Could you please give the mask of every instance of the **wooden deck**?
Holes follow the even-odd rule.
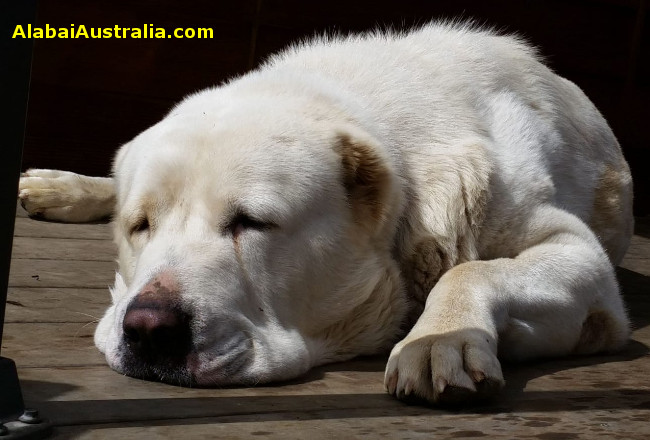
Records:
[[[189,389],[138,380],[111,371],[93,344],[94,326],[109,301],[108,287],[113,281],[115,251],[109,225],[71,225],[40,222],[26,218],[19,209],[16,225],[5,331],[2,353],[17,362],[26,405],[37,408],[56,425],[55,439],[258,438],[281,439],[362,438],[414,439],[418,438],[557,439],[650,439],[650,277],[650,221],[639,221],[633,243],[619,275],[634,322],[634,338],[623,352],[613,356],[581,357],[505,367],[507,385],[502,395],[488,406],[451,412],[419,406],[408,406],[390,398],[382,389],[384,358],[363,359],[313,370],[307,377],[291,383],[245,389]]]

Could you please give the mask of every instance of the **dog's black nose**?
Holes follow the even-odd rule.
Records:
[[[148,295],[138,295],[128,306],[123,322],[123,337],[133,355],[139,357],[143,360],[156,363],[183,358],[189,353],[191,343],[190,316],[181,309],[175,301],[164,296]]]

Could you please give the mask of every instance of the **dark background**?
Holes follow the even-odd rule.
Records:
[[[621,143],[635,178],[635,211],[637,215],[650,215],[650,180],[644,167],[644,154],[650,147],[650,28],[647,0],[470,0],[424,1],[405,0],[388,2],[365,0],[199,0],[195,1],[147,0],[138,1],[40,0],[36,26],[68,27],[83,24],[87,27],[142,27],[145,23],[171,30],[177,27],[210,27],[214,29],[214,39],[40,39],[35,41],[23,169],[34,167],[64,169],[92,175],[108,175],[114,152],[120,145],[160,119],[182,96],[253,68],[269,54],[300,38],[324,31],[358,31],[386,24],[402,28],[437,18],[470,17],[503,30],[518,33],[537,45],[551,67],[583,88],[609,121]]]

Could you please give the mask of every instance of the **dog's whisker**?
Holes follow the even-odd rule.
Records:
[[[74,336],[72,337],[77,338],[79,337],[79,333],[88,326],[99,322],[99,320],[94,320],[89,322],[88,322],[83,325],[76,330]]]
[[[91,318],[92,318],[97,321],[101,320],[101,318],[87,313],[76,311],[72,312],[78,314]]]

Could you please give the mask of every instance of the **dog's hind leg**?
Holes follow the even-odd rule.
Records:
[[[41,169],[30,169],[21,175],[18,196],[22,205],[31,217],[63,222],[78,223],[97,221],[110,217],[113,213],[115,202],[115,193],[114,182],[112,178],[87,176],[65,171]]]

